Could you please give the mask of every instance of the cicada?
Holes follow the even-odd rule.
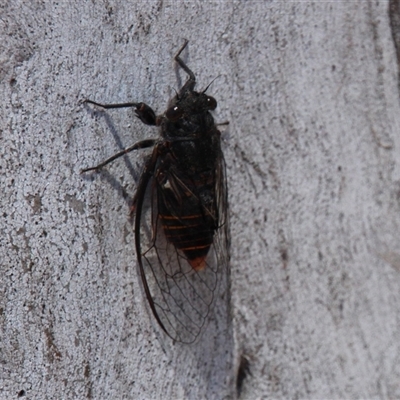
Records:
[[[207,88],[200,92],[195,91],[196,77],[180,56],[187,45],[187,40],[173,58],[188,76],[186,83],[169,102],[167,110],[158,116],[149,105],[142,103],[102,104],[89,100],[84,102],[107,109],[133,107],[136,115],[144,124],[159,127],[159,138],[140,141],[114,155],[95,167],[83,169],[82,172],[98,170],[114,160],[134,150],[153,147],[146,161],[138,183],[131,210],[133,216],[137,259],[144,292],[153,315],[164,332],[175,341],[190,343],[195,341],[206,325],[216,298],[225,289],[220,281],[226,281],[229,257],[226,168],[221,147],[221,134],[210,112],[216,109],[217,101],[206,93]]]

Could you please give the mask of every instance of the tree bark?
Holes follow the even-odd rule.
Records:
[[[0,398],[130,399],[193,398],[400,398],[400,305],[400,216],[399,1],[381,2],[165,2],[20,2],[2,4],[0,23],[1,146],[0,327]],[[229,121],[229,128],[221,127],[228,175],[231,246],[231,310],[217,303],[213,320],[201,339],[193,345],[174,344],[160,332],[147,307],[137,272],[133,228],[128,214],[143,160],[142,152],[124,157],[91,176],[80,175],[80,169],[96,164],[138,140],[158,136],[158,131],[135,120],[133,110],[96,111],[80,103],[85,97],[102,103],[146,102],[160,114],[187,77],[174,66],[173,57],[186,38],[190,41],[184,58],[196,75],[199,91],[216,78],[207,92],[219,101],[214,117],[220,122]]]

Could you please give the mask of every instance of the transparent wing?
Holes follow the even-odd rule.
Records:
[[[215,201],[216,229],[213,236],[213,241],[205,259],[204,268],[195,271],[185,255],[166,239],[159,212],[158,201],[164,190],[155,179],[151,179],[147,187],[147,194],[142,199],[146,204],[146,198],[150,207],[139,207],[142,211],[137,217],[140,224],[136,223],[139,229],[134,235],[138,235],[140,252],[138,258],[141,276],[148,301],[154,315],[163,330],[173,339],[180,342],[191,343],[195,341],[207,324],[216,296],[225,289],[228,275],[229,250],[227,200],[227,189],[225,175],[225,163],[222,154],[219,158],[215,176]],[[171,213],[179,218],[180,211],[176,206],[165,202]],[[197,198],[198,207],[197,214],[204,213],[204,206],[201,200]]]

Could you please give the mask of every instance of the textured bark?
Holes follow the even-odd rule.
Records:
[[[400,398],[400,163],[397,6],[395,2],[143,2],[32,2],[14,1],[0,5],[0,118],[1,216],[0,255],[0,398],[154,398],[235,398],[237,377],[241,384],[240,398]],[[185,57],[203,89],[216,77],[208,92],[219,101],[215,119],[231,122],[224,135],[224,149],[228,170],[231,229],[231,323],[226,310],[217,308],[215,322],[196,346],[174,344],[160,334],[145,304],[136,268],[132,228],[128,213],[143,158],[139,153],[119,159],[99,174],[87,177],[78,174],[81,168],[94,165],[136,140],[157,136],[157,132],[134,119],[132,110],[93,111],[79,103],[85,97],[101,102],[144,101],[161,113],[186,76],[175,69],[172,57],[186,37],[190,42]]]

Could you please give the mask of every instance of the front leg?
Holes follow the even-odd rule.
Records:
[[[104,104],[98,103],[88,99],[83,102],[88,103],[101,107],[105,109],[120,108],[124,108],[135,107],[135,112],[137,117],[144,123],[148,125],[156,125],[156,119],[157,121],[156,115],[152,108],[146,104],[142,102],[136,103],[130,103],[108,104]]]

